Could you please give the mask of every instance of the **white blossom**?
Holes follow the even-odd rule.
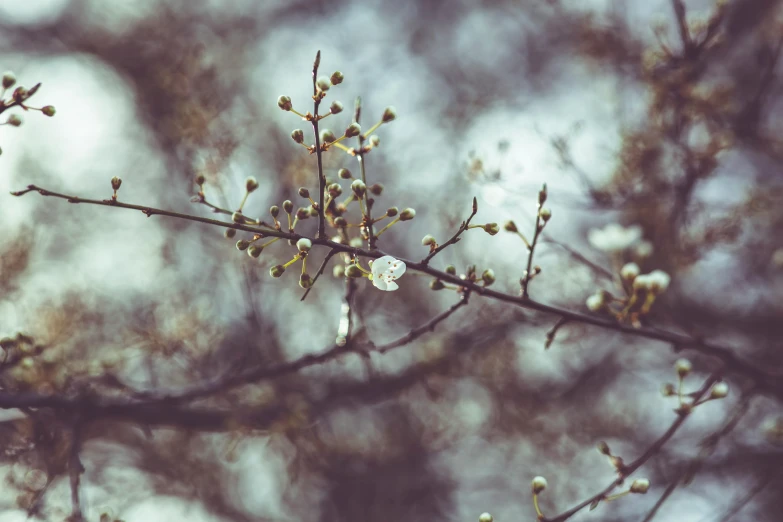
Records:
[[[622,268],[620,273],[622,278],[630,281],[635,279],[640,273],[640,269],[638,264],[632,262],[624,265]]]
[[[385,291],[393,291],[399,288],[395,280],[399,278],[405,273],[406,267],[405,263],[391,256],[384,256],[375,260],[372,264],[372,277],[373,285],[378,288]]]
[[[642,238],[642,228],[638,225],[633,225],[628,227],[624,227],[615,223],[607,224],[603,229],[593,229],[588,232],[588,241],[594,248],[608,252],[614,252],[621,251],[637,243]]]

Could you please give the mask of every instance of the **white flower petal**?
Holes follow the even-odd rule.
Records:
[[[373,285],[381,290],[382,290],[386,291],[388,286],[386,281],[379,277],[377,278],[373,278]]]
[[[372,271],[373,275],[377,275],[386,272],[389,268],[393,266],[393,263],[398,261],[392,256],[387,256],[383,256],[375,260],[372,265]]]
[[[400,286],[396,283],[392,281],[388,283],[386,290],[389,291],[393,291],[398,289],[399,287]]]

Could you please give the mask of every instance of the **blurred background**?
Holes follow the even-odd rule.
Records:
[[[13,71],[20,85],[43,84],[29,104],[56,106],[54,118],[14,108],[24,123],[0,126],[0,333],[3,340],[2,390],[72,397],[85,393],[111,397],[180,388],[246,368],[271,366],[333,345],[345,300],[344,278],[332,276],[335,257],[304,303],[295,272],[270,279],[269,267],[288,261],[294,250],[281,241],[252,259],[215,227],[127,210],[69,203],[60,199],[8,195],[31,184],[83,198],[109,199],[113,175],[122,178],[121,201],[225,220],[192,200],[201,174],[207,200],[226,209],[240,205],[248,175],[260,182],[243,210],[269,221],[268,208],[288,199],[303,207],[299,186],[317,194],[315,159],[289,137],[306,123],[277,107],[277,96],[289,95],[298,111],[312,110],[312,61],[320,49],[322,74],[342,71],[346,80],[327,93],[347,108],[322,123],[340,136],[360,95],[364,129],[379,120],[386,106],[396,106],[397,120],[377,130],[381,143],[366,156],[368,184],[384,184],[376,209],[415,207],[416,219],[393,226],[378,240],[380,249],[409,260],[425,257],[424,234],[445,242],[479,201],[475,224],[500,223],[498,236],[475,228],[433,260],[433,267],[494,269],[497,289],[516,296],[528,254],[519,236],[501,230],[508,219],[532,237],[538,190],[546,182],[552,214],[534,258],[543,271],[529,286],[533,299],[588,314],[584,300],[599,289],[621,294],[617,273],[626,261],[670,273],[672,282],[643,323],[718,342],[771,373],[783,370],[783,196],[780,81],[783,8],[778,0],[678,1],[455,0],[446,2],[195,0],[0,0],[0,69]],[[558,319],[473,295],[469,304],[406,347],[367,357],[350,354],[281,378],[251,384],[196,402],[224,414],[212,417],[106,418],[84,427],[81,490],[86,520],[471,521],[487,510],[498,521],[535,519],[529,480],[541,474],[550,484],[539,500],[545,515],[559,514],[610,484],[616,473],[594,446],[602,440],[628,462],[639,456],[675,420],[676,399],[661,397],[661,385],[677,382],[672,363],[682,356],[694,362],[685,389],[696,390],[721,361],[662,343],[575,323],[562,326],[548,350],[544,341]],[[631,495],[578,514],[571,520],[779,521],[783,478],[781,395],[756,394],[753,380],[726,367],[729,396],[698,407],[672,440],[635,474],[653,484],[646,495]],[[53,408],[1,410],[0,522],[65,519],[71,512],[67,469],[69,425]],[[396,292],[378,292],[366,279],[357,282],[353,300],[355,338],[380,344],[402,336],[459,301],[454,291],[430,291],[429,278],[407,273]],[[641,227],[641,237],[619,250],[589,239],[591,231],[612,223]],[[358,171],[356,160],[334,149],[324,155],[325,175],[336,181],[339,167]],[[326,252],[315,247],[308,265],[313,272]],[[296,232],[315,234],[310,218]]]

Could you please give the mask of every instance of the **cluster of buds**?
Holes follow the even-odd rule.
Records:
[[[681,415],[687,415],[697,406],[709,401],[723,399],[728,395],[729,389],[728,384],[723,381],[716,382],[711,386],[709,395],[697,401],[693,398],[693,394],[687,394],[683,392],[684,381],[692,371],[692,364],[688,359],[681,358],[676,361],[674,365],[677,378],[677,385],[670,383],[665,383],[662,388],[661,392],[664,397],[677,397],[679,405],[675,412]]]
[[[602,289],[587,298],[586,305],[589,310],[595,312],[604,311],[611,314],[620,321],[629,321],[637,327],[641,325],[639,318],[649,313],[657,298],[668,289],[671,281],[670,275],[661,270],[654,270],[647,274],[642,274],[639,266],[634,262],[624,264],[620,271],[620,282],[626,297],[619,298]],[[609,306],[614,303],[617,307]]]
[[[13,107],[17,106],[26,111],[32,110],[41,112],[46,116],[51,117],[55,115],[56,111],[54,107],[49,105],[40,108],[29,106],[26,102],[30,98],[39,90],[41,83],[36,84],[32,88],[28,89],[20,85],[15,88],[11,93],[10,98],[6,99],[6,93],[17,84],[16,76],[10,71],[4,73],[2,77],[2,89],[0,92],[0,114]],[[13,127],[19,127],[23,121],[21,117],[16,114],[11,114],[1,125],[9,125]],[[2,149],[0,149],[0,154],[2,153]]]

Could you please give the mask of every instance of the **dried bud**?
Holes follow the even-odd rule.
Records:
[[[198,174],[195,178],[195,182],[198,186],[202,186],[205,182],[206,180],[204,174]]]
[[[364,275],[362,271],[359,267],[354,264],[351,264],[346,267],[345,271],[345,275],[352,278],[360,278]]]
[[[386,213],[387,217],[392,217],[396,216],[399,212],[398,208],[396,207],[392,207],[388,209],[387,209]]]
[[[18,115],[14,114],[9,116],[6,122],[8,124],[15,127],[19,127],[22,123],[22,120]]]
[[[279,208],[277,205],[274,205],[270,207],[270,213],[274,219],[278,217],[280,209]]]
[[[330,113],[333,114],[338,114],[343,111],[343,104],[340,102],[335,100],[331,103],[330,108]]]
[[[539,212],[540,219],[541,218],[544,222],[544,223],[548,222],[551,218],[552,214],[550,210],[546,208],[542,208]]]
[[[485,285],[485,286],[489,286],[493,284],[496,280],[494,272],[492,269],[486,269],[482,274],[482,279]]]
[[[111,185],[113,190],[116,191],[120,189],[122,182],[121,178],[114,176],[111,180]]]
[[[719,382],[714,384],[711,390],[710,398],[715,399],[720,399],[725,398],[728,394],[729,389],[727,383],[723,382]]]
[[[547,188],[546,184],[544,184],[538,195],[538,201],[539,205],[543,205],[543,204],[547,199],[548,194],[547,192]]]
[[[309,218],[310,217],[310,213],[308,209],[306,208],[299,208],[296,213],[296,218],[301,221],[301,220],[305,220]]]
[[[324,129],[320,134],[321,141],[324,143],[331,143],[335,141],[336,141],[336,137],[334,133],[330,130],[328,129]]]
[[[300,189],[299,187],[298,193],[300,197],[309,199],[310,195],[309,190],[303,187],[301,187]]]
[[[292,105],[291,98],[283,95],[278,98],[278,105],[281,109],[285,111],[289,111],[292,109]]]
[[[328,91],[331,86],[331,83],[329,78],[325,76],[323,76],[318,78],[316,85],[319,90],[324,92]]]
[[[245,222],[245,218],[241,212],[234,212],[232,215],[232,220],[234,223],[241,224]]]
[[[378,135],[373,135],[369,138],[369,142],[372,147],[378,147],[380,144],[380,139]]]
[[[344,78],[344,74],[339,71],[336,71],[331,75],[330,79],[330,83],[333,85],[338,85],[343,82]]]
[[[347,222],[345,218],[341,217],[338,217],[334,219],[334,224],[336,227],[343,228],[347,226]]]
[[[396,117],[396,111],[394,107],[390,106],[385,109],[382,116],[382,121],[383,123],[387,123],[392,121],[397,118]]]
[[[519,231],[516,225],[513,221],[509,220],[504,225],[504,230],[515,233]]]
[[[258,258],[261,254],[263,250],[263,247],[259,245],[251,245],[247,250],[248,255],[254,258]]]
[[[3,74],[2,81],[2,85],[5,90],[11,87],[16,84],[16,77],[12,72],[8,71]]]
[[[609,447],[607,443],[605,441],[601,441],[597,444],[597,448],[600,453],[604,455],[611,456],[611,452]]]
[[[46,106],[44,106],[41,110],[41,112],[45,115],[49,117],[53,117],[55,115],[56,111],[55,107],[50,105]]]
[[[545,490],[547,486],[547,482],[545,478],[541,476],[536,476],[532,481],[532,490],[533,494],[538,494]]]
[[[432,279],[429,285],[430,289],[434,291],[438,291],[444,289],[445,287],[444,283],[441,280],[437,279]]]
[[[675,367],[677,375],[681,378],[686,377],[690,373],[692,369],[692,365],[690,361],[686,359],[682,358],[675,361]]]
[[[363,181],[359,179],[355,179],[351,185],[351,189],[358,199],[362,199],[366,192],[367,187]]]
[[[286,213],[291,214],[293,210],[293,203],[289,200],[285,200],[283,203],[283,209]]]
[[[285,267],[282,265],[276,265],[270,268],[270,275],[275,278],[278,278],[282,276],[282,275],[285,271]]]
[[[295,129],[291,134],[291,138],[297,143],[301,144],[304,140],[304,133],[302,129]]]
[[[650,484],[649,479],[635,479],[630,488],[631,493],[641,494],[645,494],[649,490]]]
[[[452,275],[456,275],[456,269],[453,265],[449,265],[445,268],[445,272],[448,274]]]
[[[353,137],[358,136],[361,132],[361,126],[357,123],[353,123],[347,127],[344,133],[346,137],[350,138]]]
[[[236,230],[231,228],[228,228],[224,230],[224,237],[230,239],[235,237],[236,235]]]
[[[435,239],[431,234],[430,236],[429,234],[424,236],[421,242],[423,246],[426,246],[433,245],[437,244]]]
[[[412,208],[406,208],[400,213],[399,217],[400,221],[406,221],[414,219],[414,218],[416,214],[415,210]],[[387,213],[388,215],[388,210]]]
[[[251,193],[257,189],[259,185],[256,179],[256,178],[251,176],[246,179],[246,188],[247,192]]]
[[[497,223],[488,223],[483,226],[484,231],[491,235],[492,236],[496,235],[499,231],[499,227]]]
[[[348,169],[342,168],[338,170],[338,177],[342,179],[349,179],[353,178],[351,173]]]
[[[238,250],[243,251],[247,249],[250,245],[250,242],[246,240],[243,239],[238,241],[237,240],[236,247]]]
[[[380,196],[384,190],[384,186],[379,183],[377,183],[370,186],[369,190],[372,194],[376,196]]]
[[[313,279],[310,275],[306,273],[302,273],[300,276],[299,283],[300,287],[304,289],[307,289],[311,287],[313,283]]]
[[[301,238],[297,241],[296,245],[297,249],[301,252],[309,252],[312,247],[312,241],[309,239],[305,238]]]

